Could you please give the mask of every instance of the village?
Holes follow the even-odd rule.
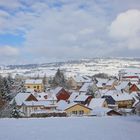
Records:
[[[93,77],[76,75],[70,77],[66,77],[62,70],[58,69],[54,77],[52,78],[44,76],[45,77],[22,77],[18,76],[18,80],[16,84],[18,85],[18,81],[23,81],[23,89],[19,92],[15,94],[8,104],[14,107],[12,111],[16,117],[70,117],[74,116],[78,117],[89,116],[124,116],[129,115],[140,114],[139,105],[140,107],[140,73],[132,70],[133,71],[121,70],[118,73],[118,77],[107,77],[103,74],[99,74]]]

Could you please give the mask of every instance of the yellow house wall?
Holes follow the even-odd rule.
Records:
[[[133,104],[133,101],[129,100],[127,101],[118,101],[117,104],[120,109],[121,107],[124,108],[122,107],[131,108]]]
[[[36,90],[40,92],[43,92],[44,89],[43,84],[25,84],[25,88],[28,88]],[[36,87],[40,86],[39,87],[39,88]]]
[[[72,107],[65,110],[67,114],[71,115],[73,111],[75,111],[79,112],[79,111],[83,110],[85,115],[86,115],[90,114],[91,110],[82,106],[78,105],[76,105]]]

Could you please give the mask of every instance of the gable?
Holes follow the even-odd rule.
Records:
[[[82,109],[80,110],[84,109],[88,110],[92,110],[92,109],[81,104],[75,104],[65,109],[66,112],[66,110],[75,109]]]
[[[38,101],[35,96],[33,96],[32,94],[30,95],[29,96],[25,101]]]

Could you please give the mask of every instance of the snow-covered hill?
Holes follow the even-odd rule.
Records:
[[[35,77],[40,76],[40,77],[44,76],[45,73],[46,75],[47,76],[53,76],[58,68],[62,69],[65,73],[67,75],[78,75],[76,74],[83,75],[87,75],[91,76],[98,73],[106,73],[110,75],[114,75],[114,76],[118,75],[118,71],[122,69],[139,69],[140,67],[140,59],[116,58],[97,58],[93,59],[87,59],[71,61],[63,62],[57,62],[41,64],[20,65],[6,66],[1,66],[0,71],[1,74],[5,76],[6,75],[9,73],[10,73],[14,76],[17,74],[27,76],[31,76]]]

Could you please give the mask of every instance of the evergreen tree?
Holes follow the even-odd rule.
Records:
[[[56,86],[67,87],[67,82],[65,78],[64,74],[61,70],[60,72],[60,69],[58,69],[54,77],[52,82],[53,86]]]

